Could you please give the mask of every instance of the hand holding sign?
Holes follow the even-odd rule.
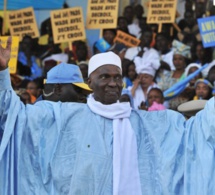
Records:
[[[8,63],[10,59],[11,49],[12,42],[12,38],[10,36],[7,41],[6,49],[5,47],[4,49],[1,42],[0,45],[0,70],[6,70],[4,69],[8,68]]]

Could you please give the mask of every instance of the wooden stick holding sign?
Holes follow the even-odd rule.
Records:
[[[6,18],[7,14],[6,16],[7,6],[7,0],[4,0],[4,15],[3,24],[3,28],[2,32],[0,32],[1,33],[3,34],[1,35],[5,35],[6,33]]]
[[[175,23],[172,24],[175,29],[179,32],[181,32],[181,30],[179,26]]]
[[[159,23],[158,26],[158,32],[160,33],[162,30],[162,23]]]
[[[72,44],[74,43],[71,42],[67,43],[69,44],[69,50],[72,51],[73,49],[72,45],[73,46]]]

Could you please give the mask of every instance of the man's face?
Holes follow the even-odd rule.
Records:
[[[127,30],[127,23],[126,19],[122,18],[120,20],[119,18],[118,24],[118,28],[122,30]]]
[[[112,31],[108,30],[106,30],[103,35],[103,37],[111,46],[113,43],[113,41],[115,37],[115,35]]]
[[[168,41],[165,37],[161,36],[158,36],[156,39],[156,46],[159,51],[161,51],[161,53],[166,51],[169,50],[169,45]]]
[[[149,106],[152,106],[153,102],[158,102],[156,103],[162,104],[164,100],[163,99],[162,94],[160,93],[156,90],[150,90],[150,92],[149,92],[147,97]]]
[[[206,84],[202,82],[201,84],[201,82],[197,84],[195,90],[196,94],[198,98],[207,99],[208,95],[209,97],[210,90],[209,86]]]
[[[141,41],[140,45],[141,43],[141,47],[150,47],[150,45],[152,41],[153,35],[151,32],[144,32],[140,39]]]
[[[120,98],[123,85],[121,69],[114,65],[107,65],[109,64],[102,66],[97,69],[93,72],[92,72],[88,81],[90,87],[93,91],[95,100],[100,102],[103,104],[109,104],[116,103],[119,98]]]
[[[85,103],[86,101],[86,94],[83,93],[83,89],[79,87],[72,84],[60,84],[62,85],[61,90],[61,92],[60,101],[65,102],[78,102]]]
[[[46,100],[57,102],[59,101],[64,102],[75,102],[86,103],[86,99],[87,95],[83,89],[79,87],[69,83],[67,84],[46,84],[45,89],[46,90],[44,90],[46,94],[53,93],[53,94],[49,96],[44,98]]]

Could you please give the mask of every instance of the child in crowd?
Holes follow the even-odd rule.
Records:
[[[139,109],[151,111],[165,110],[167,108],[162,104],[164,103],[164,99],[163,92],[158,88],[151,88],[149,92],[148,91],[147,100],[144,104],[144,102],[142,102],[140,107],[139,108]]]
[[[198,79],[195,84],[195,94],[196,94],[193,99],[195,100],[200,99],[208,100],[209,99],[212,97],[212,91],[213,87],[211,83],[206,79]]]
[[[123,87],[127,88],[133,85],[133,81],[136,79],[137,75],[135,68],[135,65],[133,61],[127,60],[127,62],[128,63],[124,64],[124,74],[123,81],[125,86]]]

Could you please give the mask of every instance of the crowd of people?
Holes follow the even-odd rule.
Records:
[[[123,15],[118,17],[116,29],[103,29],[102,34],[104,40],[110,47],[105,51],[112,51],[121,57],[122,63],[124,88],[127,93],[128,99],[133,102],[133,109],[143,109],[148,110],[148,93],[153,88],[158,88],[163,92],[164,100],[162,104],[166,109],[177,110],[178,106],[183,103],[195,99],[209,99],[213,96],[215,76],[213,69],[215,62],[213,59],[215,53],[213,48],[204,48],[202,42],[197,22],[197,19],[207,16],[211,16],[215,13],[213,5],[207,9],[205,3],[187,0],[185,6],[184,18],[180,20],[177,24],[180,30],[174,28],[172,24],[163,24],[161,32],[158,32],[158,25],[154,24],[147,24],[147,18],[143,17],[145,8],[141,5],[129,5],[124,8]],[[74,41],[72,44],[72,52],[67,44],[54,44],[50,17],[41,24],[41,36],[47,36],[47,43],[41,45],[39,39],[33,39],[26,35],[20,43],[18,58],[17,73],[11,76],[12,83],[13,87],[24,103],[34,103],[38,97],[42,96],[45,81],[47,77],[47,72],[61,62],[67,63],[79,66],[85,83],[87,83],[88,75],[88,62],[91,56],[104,52],[98,45],[99,38],[91,50],[86,40]],[[206,64],[210,64],[208,66],[192,78],[186,85],[183,91],[171,98],[166,99],[164,92]],[[114,41],[117,34],[118,29],[140,40],[139,46],[135,47],[128,47],[123,44]],[[199,83],[203,83],[204,87],[199,87]]]
[[[145,8],[141,5],[131,6],[126,6],[123,15],[118,18],[118,25],[116,29],[103,29],[103,39],[111,46],[103,53],[96,42],[93,46],[92,54],[86,41],[76,41],[72,43],[72,51],[63,44],[54,44],[52,35],[50,18],[46,20],[41,26],[41,35],[48,35],[48,41],[46,45],[40,45],[38,40],[25,35],[20,44],[17,70],[17,74],[9,74],[8,63],[10,59],[12,40],[10,36],[4,49],[0,43],[0,195],[17,194],[73,194],[84,195],[88,194],[109,195],[173,194],[182,195],[198,194],[205,195],[215,193],[214,154],[214,137],[215,133],[214,116],[214,102],[213,93],[215,77],[213,56],[214,48],[204,48],[200,37],[196,18],[204,17],[207,11],[213,15],[214,6],[209,10],[200,2],[187,0],[185,6],[185,17],[178,24],[180,32],[168,24],[163,24],[162,31],[158,33],[157,24],[150,25],[146,23],[146,18],[142,17]],[[205,108],[194,117],[188,118],[177,112],[178,105],[191,100],[208,100]],[[141,40],[137,47],[128,48],[124,44],[113,41],[119,29]],[[181,86],[171,93],[167,93],[173,87],[183,82]]]

